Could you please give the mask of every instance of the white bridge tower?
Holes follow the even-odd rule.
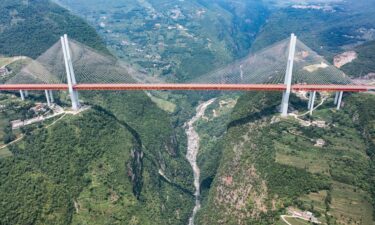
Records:
[[[61,37],[61,41],[64,58],[65,65],[67,77],[69,92],[72,104],[72,108],[75,112],[76,111],[80,108],[80,106],[78,98],[78,92],[74,89],[74,85],[76,85],[77,84],[73,67],[70,50],[68,38],[66,34],[65,35]]]
[[[291,34],[291,37],[289,49],[289,53],[285,78],[284,84],[286,85],[286,89],[283,94],[282,102],[281,107],[281,115],[285,118],[288,114],[289,99],[291,91],[292,76],[294,63],[294,59],[296,46],[297,37],[293,34]]]

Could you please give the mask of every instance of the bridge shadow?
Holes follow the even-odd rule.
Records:
[[[239,126],[249,123],[274,114],[278,113],[279,107],[281,100],[281,93],[261,92],[251,92],[240,97],[232,114],[232,118],[231,122],[229,122],[227,126],[227,130]]]
[[[281,103],[282,93],[256,92],[258,93],[250,93],[243,96],[239,99],[240,107],[234,110],[234,115],[231,122],[227,126],[227,130],[239,126],[258,120],[262,118],[280,114],[280,107]],[[290,96],[289,111],[296,110],[302,110],[306,108],[306,102],[302,100],[293,94]],[[243,108],[248,108],[247,110],[243,110]]]
[[[268,107],[259,112],[250,114],[248,116],[238,119],[232,121],[228,124],[227,129],[228,130],[235,127],[243,125],[248,123],[253,122],[260,119],[264,117],[267,117],[274,114],[278,113],[278,112],[275,108],[278,106],[271,106],[273,107]]]

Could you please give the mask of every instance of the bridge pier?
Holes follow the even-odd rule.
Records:
[[[308,94],[309,94],[309,98],[308,105],[307,109],[310,110],[311,106],[313,92],[309,91]]]
[[[69,93],[71,100],[72,104],[72,108],[75,112],[76,111],[78,110],[80,106],[78,98],[78,92],[73,88],[76,84],[76,80],[72,62],[71,57],[68,39],[67,35],[65,34],[61,39],[62,48],[63,52],[66,71],[68,84]]]
[[[20,95],[22,102],[23,100],[24,102],[25,98],[23,90],[19,90]]]
[[[45,90],[45,94],[47,102],[47,105],[50,106],[51,106],[50,96],[49,95],[49,91],[47,90]]]
[[[29,95],[29,94],[28,90],[25,90],[24,93],[25,97],[28,97]]]
[[[337,110],[340,110],[342,102],[343,92],[344,91],[340,91],[338,97],[337,106]]]
[[[313,91],[311,96],[310,109],[310,117],[312,114],[314,109],[314,105],[316,97],[316,91]]]
[[[297,37],[293,34],[291,34],[291,37],[289,49],[289,54],[288,58],[286,74],[285,75],[285,79],[284,83],[287,87],[283,94],[282,102],[281,107],[281,116],[285,118],[288,114],[289,99],[291,91],[292,76],[293,70],[294,60],[296,45]]]
[[[334,105],[337,105],[339,96],[339,92],[336,92],[335,94]]]
[[[54,99],[53,92],[52,90],[49,90],[50,99],[51,103],[54,103]]]

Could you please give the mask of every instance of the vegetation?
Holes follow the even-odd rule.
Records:
[[[0,224],[172,224],[186,224],[194,206],[192,170],[185,158],[186,140],[182,125],[194,112],[194,106],[201,100],[217,97],[217,92],[203,93],[152,93],[151,98],[142,92],[80,92],[80,99],[93,107],[78,115],[64,117],[52,126],[47,122],[15,130],[10,128],[10,121],[35,117],[29,110],[35,101],[43,101],[36,91],[28,101],[22,102],[9,93],[0,93],[0,147],[23,135],[25,139],[0,150]],[[301,117],[308,121],[324,121],[325,126],[304,127],[295,118],[281,119],[277,117],[281,94],[257,92],[238,97],[238,93],[233,93],[217,98],[196,125],[201,141],[198,163],[201,170],[202,209],[197,216],[197,224],[282,224],[280,217],[289,206],[313,212],[324,224],[373,224],[371,213],[375,211],[375,121],[375,96],[359,94],[344,96],[345,105],[342,111],[332,111],[329,100],[311,116]],[[57,41],[60,35],[68,33],[70,37],[108,54],[102,39],[94,32],[96,28],[116,55],[153,77],[175,81],[188,81],[247,54],[250,49],[254,51],[287,37],[294,31],[302,41],[320,53],[331,57],[346,47],[365,42],[372,31],[374,8],[366,1],[326,3],[329,10],[313,9],[279,8],[266,1],[198,0],[188,1],[150,0],[146,1],[88,0],[75,1],[69,0],[58,1],[87,19],[95,28],[88,26],[85,21],[47,0],[15,1],[3,0],[0,9],[0,54],[9,56],[24,55],[35,58]],[[359,58],[343,68],[355,76],[373,72],[372,53],[373,41],[357,47]],[[302,111],[307,103],[293,95],[291,99],[293,109]],[[60,93],[55,99],[59,104],[68,106],[67,93]],[[14,71],[18,71],[24,62],[17,62],[8,66]],[[287,219],[294,224],[305,224],[298,219]],[[2,58],[0,64],[8,63],[9,58]],[[325,144],[318,145],[320,138]]]
[[[343,66],[343,71],[350,75],[354,77],[359,77],[368,75],[370,73],[375,73],[374,57],[373,54],[375,50],[375,41],[371,41],[357,47],[354,49],[357,53],[359,57],[352,62]]]
[[[330,224],[347,224],[354,222],[361,224],[372,224],[373,218],[370,213],[374,208],[369,200],[373,187],[373,182],[371,152],[373,148],[373,139],[371,135],[374,129],[373,118],[373,110],[370,105],[375,99],[370,95],[360,94],[346,97],[344,110],[336,112],[328,109],[323,104],[323,108],[314,113],[313,121],[323,120],[328,124],[324,128],[316,127],[302,127],[295,119],[279,120],[271,119],[276,112],[277,104],[280,100],[278,95],[262,93],[244,95],[240,98],[232,114],[231,121],[228,126],[228,130],[220,144],[211,147],[222,154],[219,165],[213,175],[203,200],[203,207],[199,214],[198,219],[199,224],[217,224],[220,220],[228,224],[245,224],[250,221],[254,224],[271,224],[279,220],[286,207],[292,206],[313,212],[323,222]],[[318,138],[323,138],[327,143],[322,147],[314,146]],[[293,97],[291,102],[295,108],[299,108],[300,101]],[[350,210],[355,201],[359,210]],[[210,162],[202,161],[204,169]],[[202,190],[206,185],[205,180],[202,180]],[[366,123],[361,123],[362,118],[366,118]],[[240,197],[238,193],[247,193]],[[243,201],[250,203],[242,205]],[[327,104],[333,104],[330,100]]]
[[[332,1],[325,4],[319,4],[311,3],[306,5],[313,5],[324,6],[320,9],[307,9],[293,8],[289,5],[281,8],[277,7],[272,13],[267,23],[257,36],[252,48],[254,51],[267,46],[278,41],[289,37],[291,33],[295,33],[300,40],[315,51],[331,60],[335,54],[341,53],[343,48],[347,49],[364,42],[370,40],[368,35],[371,35],[373,26],[375,19],[373,15],[375,11],[374,0],[360,0],[358,1]],[[354,14],[351,12],[359,12]],[[328,6],[330,8],[323,8]]]
[[[17,132],[16,133],[12,130],[11,125],[11,121],[21,119],[27,119],[32,117],[34,115],[30,109],[33,105],[32,101],[23,102],[19,100],[14,100],[15,96],[8,94],[2,94],[0,97],[0,123],[1,127],[0,134],[0,140],[5,144],[7,144],[15,139]]]
[[[119,2],[113,0],[104,2],[96,0],[81,0],[78,5],[76,0],[58,0],[61,4],[71,8],[74,12],[87,18],[91,23],[106,40],[110,47],[119,57],[155,77],[175,81],[183,81],[190,80],[211,71],[217,67],[230,62],[242,56],[246,55],[258,31],[265,22],[268,11],[262,1],[245,1],[239,4],[229,0],[214,1],[210,0],[176,1],[161,0],[137,1],[127,0]]]
[[[1,204],[8,207],[0,207],[0,224],[120,224],[185,224],[190,214],[193,203],[192,171],[184,157],[185,153],[177,141],[183,130],[173,128],[167,113],[160,109],[142,92],[116,93],[82,93],[81,98],[86,100],[94,109],[77,116],[67,116],[52,126],[47,128],[43,123],[24,130],[25,139],[1,151],[1,157],[12,155],[14,157],[0,158],[1,178],[4,178],[0,185]],[[51,46],[61,34],[68,33],[72,38],[103,51],[107,51],[95,31],[84,22],[60,7],[48,1],[41,0],[29,4],[25,1],[6,1],[1,6],[3,20],[10,24],[8,15],[11,8],[20,19],[17,24],[4,26],[0,38],[8,38],[3,43],[8,45],[3,54],[36,56]],[[23,102],[11,98],[7,100],[7,110],[1,113],[0,123],[9,124],[10,120],[25,118],[29,115],[14,112],[23,110]],[[68,106],[66,94],[61,92],[55,99],[59,104]],[[32,93],[32,100],[43,101]],[[32,32],[26,36],[25,32],[32,28]],[[1,142],[4,139],[1,128],[0,134]]]
[[[116,145],[112,140],[113,134],[121,135],[114,132],[116,127],[113,121],[111,123],[105,122],[108,118],[104,114],[90,112],[87,117],[75,118],[70,118],[72,125],[65,121],[48,129],[38,129],[31,135],[27,136],[24,142],[20,145],[15,145],[10,148],[15,157],[1,160],[2,178],[4,182],[0,185],[3,205],[1,212],[1,223],[6,224],[23,224],[28,221],[31,223],[68,224],[73,214],[73,200],[87,181],[83,176],[89,164],[95,157],[99,157],[107,148]],[[92,132],[101,135],[101,140],[94,142],[95,137]],[[79,132],[79,136],[75,135],[71,130]],[[90,125],[97,129],[87,129]],[[111,127],[111,129],[103,129],[103,127],[107,128]],[[124,150],[130,150],[125,147]],[[96,123],[89,123],[95,121]]]
[[[375,120],[374,122],[375,114],[375,110],[372,106],[375,102],[375,98],[371,95],[366,95],[362,96],[355,96],[349,99],[347,102],[348,107],[344,110],[350,115],[352,115],[352,121],[354,122],[354,126],[359,130],[363,137],[366,141],[366,152],[370,159],[370,168],[366,175],[368,183],[368,188],[366,188],[370,193],[372,197],[372,203],[375,210],[375,175],[374,177],[375,165]],[[374,209],[374,214],[375,216],[375,211]]]
[[[96,108],[79,116],[68,116],[53,126],[47,129],[42,127],[29,133],[21,143],[9,147],[14,156],[0,160],[3,181],[0,186],[0,193],[3,205],[8,205],[0,210],[1,224],[23,224],[28,221],[35,223],[60,224],[79,224],[88,222],[92,224],[106,224],[123,223],[127,224],[137,221],[141,224],[176,224],[186,220],[190,212],[188,207],[186,212],[177,202],[186,202],[191,196],[187,189],[177,183],[168,183],[160,180],[156,164],[160,159],[155,159],[153,150],[145,150],[143,146],[149,146],[150,139],[144,138],[144,144],[140,145],[144,132],[140,135],[127,124],[116,119],[111,113],[100,108]],[[137,151],[142,151],[145,157],[140,165],[135,162]],[[168,170],[169,161],[173,167],[173,160],[163,159]],[[182,218],[175,217],[176,210],[180,211]],[[141,174],[135,173],[140,168]],[[163,209],[162,204],[169,208]],[[160,216],[151,216],[155,213]],[[22,207],[17,206],[22,203]]]
[[[17,56],[27,56],[35,58],[48,49],[59,40],[59,37],[64,34],[68,34],[72,38],[104,52],[108,52],[105,47],[101,38],[96,33],[95,29],[87,25],[84,20],[73,15],[63,8],[47,0],[35,0],[31,1],[13,0],[3,0],[0,9],[0,55]]]

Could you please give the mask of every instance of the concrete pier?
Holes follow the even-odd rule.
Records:
[[[342,102],[343,92],[344,91],[340,91],[339,93],[337,105],[337,110],[340,110]]]
[[[312,115],[314,109],[314,105],[316,97],[316,92],[315,90],[312,94],[312,96],[310,106],[310,115]]]
[[[24,102],[25,98],[23,90],[21,90],[19,91],[22,102],[23,100]]]

